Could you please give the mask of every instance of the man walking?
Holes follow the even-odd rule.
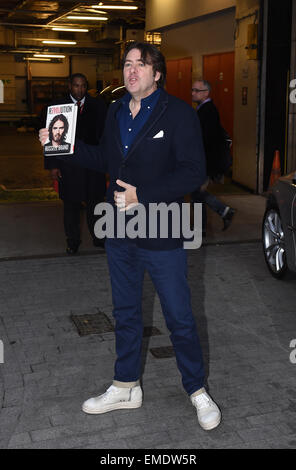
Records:
[[[233,217],[235,213],[234,209],[226,205],[216,197],[208,192],[206,188],[210,180],[219,181],[222,177],[225,170],[223,160],[225,149],[225,138],[223,134],[223,128],[221,127],[219,113],[210,96],[211,87],[208,81],[202,80],[198,80],[193,83],[192,90],[192,101],[198,104],[197,113],[200,121],[206,158],[206,163],[208,180],[201,188],[197,188],[191,195],[193,204],[199,202],[203,203],[203,231],[205,236],[206,228],[206,204],[222,218],[223,224],[223,230],[225,230],[230,226]]]
[[[59,197],[63,200],[64,212],[64,226],[67,245],[66,252],[70,255],[77,253],[81,240],[81,231],[80,227],[81,211],[81,204],[85,203],[86,216],[89,232],[93,240],[95,246],[104,247],[103,241],[97,238],[94,233],[94,226],[97,219],[94,215],[94,208],[96,204],[104,200],[106,189],[106,184],[105,175],[101,172],[79,167],[73,164],[70,156],[64,161],[54,157],[47,157],[45,160],[45,169],[50,170],[53,180],[57,180],[59,184]],[[77,73],[71,76],[69,80],[69,93],[64,98],[53,104],[62,104],[75,103],[79,107],[77,116],[76,139],[79,139],[88,144],[94,145],[98,144],[104,127],[106,112],[106,107],[103,101],[89,96],[87,92],[88,85],[86,77],[83,74]],[[42,119],[44,124],[46,115],[46,109],[43,113]],[[50,128],[50,138],[52,133]],[[55,130],[59,133],[60,129]]]
[[[201,185],[206,177],[202,139],[198,120],[193,109],[184,102],[166,93],[163,88],[166,74],[165,58],[154,45],[133,42],[127,47],[123,60],[123,75],[127,93],[123,98],[110,106],[100,147],[91,147],[79,142],[73,159],[79,164],[107,171],[111,177],[106,199],[117,206],[117,214],[140,203],[144,205],[148,215],[150,203],[182,203],[184,195]],[[143,328],[141,308],[144,270],[149,272],[160,299],[164,316],[169,330],[184,388],[197,411],[198,421],[204,430],[214,429],[221,421],[220,410],[204,388],[204,369],[201,347],[191,307],[190,293],[187,281],[187,260],[181,237],[175,238],[171,235],[172,229],[170,225],[168,237],[142,238],[107,238],[105,246],[109,265],[114,310],[117,357],[113,384],[101,395],[87,400],[83,405],[83,411],[92,414],[99,414],[114,410],[138,408],[142,405],[141,372],[141,351]],[[47,137],[48,131],[44,128],[39,134],[42,144]]]

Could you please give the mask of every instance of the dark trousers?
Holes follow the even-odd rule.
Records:
[[[202,203],[202,229],[205,233],[207,222],[207,215],[206,204],[215,212],[222,217],[224,213],[227,206],[215,196],[211,194],[207,191],[195,190],[191,195],[191,199],[192,203]]]
[[[141,374],[141,352],[143,328],[141,305],[142,305],[142,290],[145,269],[149,273],[159,297],[167,326],[171,334],[170,338],[174,348],[178,368],[181,374],[183,386],[189,395],[204,386],[204,371],[202,353],[196,326],[191,307],[190,292],[187,280],[187,254],[183,248],[165,251],[153,251],[140,248],[133,242],[127,239],[107,239],[105,245],[108,259],[111,281],[115,323],[116,351],[115,374],[114,379],[123,382],[130,382],[137,381]]]
[[[68,245],[72,248],[75,248],[79,246],[81,242],[81,202],[75,202],[71,201],[63,200],[64,206],[64,227]],[[94,209],[96,205],[99,201],[91,201],[86,203],[85,212],[86,210],[86,218],[89,232],[92,238],[95,239],[94,228],[95,223],[98,219],[98,215],[94,216]]]

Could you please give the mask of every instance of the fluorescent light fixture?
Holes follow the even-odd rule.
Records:
[[[55,31],[62,31],[79,32],[88,32],[89,30],[90,29],[85,29],[79,28],[81,29],[75,28],[68,28],[64,27],[66,28],[60,27],[53,27],[52,30]]]
[[[42,40],[42,43],[47,44],[57,44],[74,45],[78,43],[75,41],[64,41],[60,40],[62,41],[56,40]]]
[[[90,20],[101,21],[105,21],[109,19],[107,17],[103,17],[97,16],[99,17],[93,16],[74,16],[70,15],[72,16],[67,16],[68,19],[79,19]]]
[[[41,58],[33,57],[29,57],[27,58],[23,58],[23,60],[36,61],[49,61],[50,63],[51,59],[49,58]]]
[[[137,10],[138,8],[138,6],[129,6],[109,5],[105,5],[99,4],[101,5],[92,5],[92,8],[101,8],[106,9],[123,10]]]
[[[36,54],[38,53],[34,54],[34,57],[38,57],[40,58],[45,57],[45,58],[49,57],[50,58],[65,58],[65,55],[53,54]]]
[[[106,11],[98,10],[94,13],[103,14],[101,15],[105,15],[108,13]],[[87,10],[90,12],[91,12],[91,10]],[[97,8],[99,8],[98,6]]]

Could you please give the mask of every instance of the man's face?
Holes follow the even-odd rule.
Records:
[[[87,85],[86,80],[81,77],[75,77],[69,87],[70,92],[74,99],[78,101],[80,101],[85,96],[87,89]]]
[[[204,85],[202,81],[195,81],[192,87],[192,101],[198,104],[200,104],[204,101],[209,97],[209,92]]]
[[[52,130],[52,143],[58,145],[60,145],[63,139],[64,129],[64,125],[63,121],[59,120],[53,125]]]
[[[123,70],[124,84],[129,93],[134,97],[140,99],[147,97],[155,91],[157,87],[156,83],[160,77],[160,72],[156,72],[154,76],[154,74],[152,65],[144,64],[141,58],[141,53],[139,49],[132,49],[127,55],[124,65]]]

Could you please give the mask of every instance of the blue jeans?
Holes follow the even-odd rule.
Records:
[[[145,269],[149,273],[159,296],[166,324],[171,334],[170,338],[174,348],[178,368],[181,374],[184,388],[189,395],[204,386],[204,371],[202,353],[196,326],[191,307],[190,292],[187,280],[187,254],[183,248],[165,251],[153,251],[137,247],[136,243],[126,239],[107,239],[105,247],[107,254],[111,280],[115,323],[116,348],[117,358],[115,364],[115,374],[114,379],[123,382],[132,382],[138,380],[141,375],[141,353],[143,329],[142,314],[142,291]]]

